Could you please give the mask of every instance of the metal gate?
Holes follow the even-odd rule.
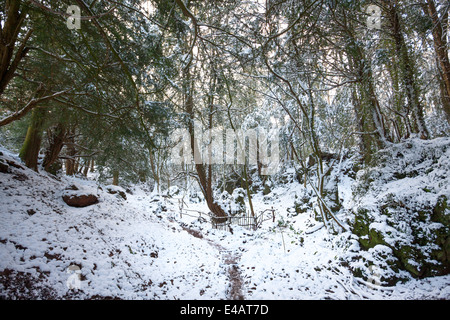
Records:
[[[226,222],[220,223],[215,222],[219,219],[214,219],[214,216],[211,217],[212,228],[232,232],[232,226],[235,225],[242,227],[248,230],[255,231],[259,228],[264,221],[270,220],[275,221],[275,211],[272,206],[272,209],[267,209],[261,212],[257,215],[253,216],[247,211],[245,215],[237,216],[228,216]],[[267,214],[269,211],[270,215]]]
[[[211,213],[206,213],[196,210],[187,209],[187,205],[182,199],[178,199],[180,214],[181,219],[183,215],[187,215],[193,217],[208,217],[211,223],[213,229],[224,230],[232,233],[233,226],[240,226],[245,228],[248,230],[256,231],[261,225],[265,221],[271,220],[275,223],[275,212],[274,208],[264,210],[257,215],[253,216],[247,211],[245,215],[233,216],[227,216],[225,222],[217,222],[224,219],[224,217],[218,217]]]

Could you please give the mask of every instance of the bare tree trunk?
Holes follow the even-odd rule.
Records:
[[[153,178],[155,182],[158,187],[158,191],[159,190],[161,182],[160,179],[160,175],[156,166],[155,161],[155,156],[153,152],[153,149],[149,147],[148,149],[149,153],[149,158],[151,167],[152,175],[153,173]],[[144,176],[144,180],[140,179],[141,182],[145,182],[145,178]]]
[[[38,108],[33,110],[30,123],[27,132],[25,140],[19,153],[20,158],[24,161],[26,166],[38,172],[38,157],[40,149],[42,138],[42,133],[44,120],[46,112],[45,109]]]
[[[77,157],[74,164],[74,173],[79,173],[80,162],[80,158],[78,157]]]
[[[68,158],[65,161],[66,171],[66,175],[70,176],[75,174],[75,161],[74,157],[76,154],[76,149],[74,144],[75,142],[74,136],[75,134],[75,129],[73,128],[68,132],[67,145],[67,154]]]
[[[410,57],[410,56],[401,28],[401,22],[399,14],[397,10],[398,6],[391,2],[390,1],[388,11],[391,24],[392,33],[395,43],[396,51],[399,58],[401,74],[402,80],[408,103],[408,108],[412,111],[416,131],[419,133],[421,139],[429,139],[429,134],[425,124],[423,110],[423,106],[420,102],[420,94],[414,71],[414,64]]]
[[[189,116],[188,130],[190,135],[191,150],[194,157],[195,167],[202,192],[206,200],[208,207],[215,216],[218,217],[215,222],[220,223],[224,222],[227,220],[225,211],[213,200],[213,192],[211,182],[211,177],[208,178],[206,174],[205,167],[202,162],[199,152],[199,146],[194,135],[194,117],[193,92],[193,87],[191,83],[189,68],[184,68],[184,74],[185,86],[184,90],[185,100],[185,108],[186,112]]]
[[[441,17],[439,17],[434,0],[427,0],[427,4],[422,4],[423,12],[430,17],[433,23],[432,32],[435,51],[439,66],[441,79],[442,79],[444,90],[441,91],[441,98],[443,105],[443,109],[446,115],[447,120],[450,124],[450,61],[448,55],[447,39],[448,17],[449,19],[448,11]]]
[[[58,159],[61,149],[63,148],[66,134],[66,130],[63,124],[59,123],[53,130],[48,130],[48,135],[49,145],[45,153],[45,156],[42,165],[48,173],[51,167]]]
[[[85,160],[85,163],[83,169],[83,176],[87,177],[88,172],[89,170],[90,164],[90,160]]]
[[[351,24],[351,20],[347,18],[346,10],[342,10],[341,14],[335,17],[337,24],[341,28],[342,36],[348,45],[345,52],[348,58],[349,67],[357,81],[356,86],[353,90],[352,95],[352,101],[357,119],[357,125],[360,135],[360,141],[361,153],[365,163],[369,163],[375,151],[385,145],[387,141],[387,135],[384,120],[376,94],[373,79],[372,69],[369,61],[366,57],[366,53],[364,49],[358,42],[354,33],[354,29]]]
[[[387,140],[386,135],[386,130],[383,117],[375,91],[373,83],[373,77],[370,65],[368,67],[363,48],[359,47],[354,38],[348,37],[353,43],[355,50],[349,54],[350,67],[357,77],[358,82],[353,90],[352,96],[352,100],[357,120],[357,126],[359,131],[361,152],[364,163],[369,163],[375,151],[384,146]]]
[[[358,132],[363,133],[364,131],[364,117],[362,113],[362,109],[360,101],[357,95],[356,88],[352,88],[352,104],[354,109],[356,120],[356,125]],[[370,154],[370,141],[367,136],[368,135],[363,134],[359,134],[358,137],[359,152],[362,157],[363,161],[368,154]]]
[[[119,170],[114,170],[113,173],[113,180],[112,184],[116,186],[118,186],[119,182]]]
[[[6,0],[5,7],[5,18],[0,29],[0,95],[2,94],[13,77],[18,66],[21,61],[26,55],[29,49],[26,44],[34,29],[29,29],[26,33],[18,48],[17,47],[19,34],[27,13],[25,6],[22,6],[22,11],[20,7],[23,1],[17,0]]]

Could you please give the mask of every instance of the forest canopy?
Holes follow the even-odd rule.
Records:
[[[370,166],[377,151],[411,137],[426,139],[449,135],[450,129],[449,2],[442,0],[388,0],[354,1],[314,0],[243,1],[129,0],[5,0],[0,6],[0,131],[2,144],[18,152],[27,167],[52,173],[85,174],[95,169],[104,181],[111,179],[112,183],[144,182],[167,189],[174,181],[191,178],[197,181],[210,210],[219,217],[227,215],[214,198],[214,188],[224,183],[226,176],[234,176],[246,191],[251,208],[251,175],[255,172],[265,181],[264,170],[272,164],[280,168],[295,162],[306,172],[312,163],[317,164],[312,185],[320,200],[324,194],[324,186],[329,169],[322,161],[335,157],[357,156],[362,166]],[[180,141],[174,133],[184,129],[184,162],[173,163],[173,149]],[[322,216],[330,218],[341,225],[324,201],[318,201]],[[276,163],[264,162],[260,152],[270,149],[278,154]],[[231,143],[224,143],[226,132],[239,133]],[[248,151],[248,155],[232,157],[240,151]],[[254,132],[259,137],[252,140],[248,132]]]

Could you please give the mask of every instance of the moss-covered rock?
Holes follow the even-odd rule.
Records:
[[[370,224],[375,221],[370,214],[369,210],[365,208],[358,208],[354,220],[352,231],[354,234],[358,236],[358,241],[362,249],[367,250],[379,244],[384,244],[383,237],[381,233],[374,229],[370,229]]]
[[[444,194],[438,198],[438,200],[431,216],[431,221],[442,224],[442,227],[435,230],[434,233],[436,237],[435,243],[439,246],[439,249],[433,250],[432,257],[441,263],[441,266],[438,267],[437,274],[446,274],[450,273],[450,215],[448,203],[449,202],[446,196]]]
[[[300,214],[310,211],[312,208],[312,203],[309,201],[311,200],[310,196],[311,195],[305,194],[297,199],[297,196],[294,202],[294,210],[297,215]]]
[[[359,204],[358,210],[353,209],[354,215],[349,223],[361,250],[355,254],[354,269],[361,268],[363,276],[367,277],[367,269],[373,264],[390,273],[390,279],[417,278],[450,274],[450,223],[449,196],[445,192],[449,184],[448,167],[450,160],[448,153],[450,146],[450,139],[443,138],[432,141],[425,141],[417,139],[390,146],[374,155],[372,163],[356,173],[356,181],[352,188],[354,200]],[[390,260],[382,256],[373,256],[375,248],[380,245],[391,249]]]
[[[300,214],[304,213],[308,211],[308,206],[305,206],[303,203],[296,201],[294,203],[294,210],[297,215]]]
[[[62,162],[60,161],[56,161],[48,167],[47,172],[52,173],[50,174],[56,175],[61,171],[62,167]]]
[[[411,246],[405,245],[394,251],[394,255],[398,258],[400,262],[403,267],[403,269],[407,271],[415,277],[419,277],[422,274],[419,262],[416,262],[421,260],[419,254],[417,250]]]
[[[363,250],[367,250],[376,246],[377,245],[386,245],[382,233],[376,229],[370,228],[370,224],[372,219],[370,219],[365,211],[367,209],[360,209],[360,214],[355,219],[353,226],[353,233],[357,235],[359,238],[358,240],[360,245]]]
[[[434,207],[425,205],[420,207],[411,208],[409,204],[388,194],[383,204],[378,207],[379,212],[361,207],[356,210],[352,226],[352,233],[358,236],[358,241],[362,250],[366,251],[379,245],[390,247],[397,262],[389,265],[394,269],[406,270],[412,277],[417,278],[448,274],[450,270],[450,231],[447,198],[441,195]],[[381,231],[371,227],[375,221],[377,216],[378,224],[381,216],[389,228]]]
[[[240,175],[235,172],[233,172],[223,178],[219,178],[218,181],[217,186],[219,190],[220,188],[220,192],[226,191],[230,194],[232,194],[235,189],[243,187],[242,180],[243,182],[243,180]]]
[[[265,183],[263,189],[263,195],[267,195],[271,193],[271,185],[270,187],[269,183]]]
[[[450,212],[447,212],[448,208],[449,209],[447,197],[445,195],[441,195],[438,199],[436,204],[433,210],[433,214],[431,218],[432,222],[438,222],[448,226],[449,224],[450,226]]]
[[[335,213],[339,212],[342,207],[342,205],[339,198],[339,191],[337,185],[336,185],[334,189],[324,190],[324,195],[327,201],[329,207],[331,211]]]

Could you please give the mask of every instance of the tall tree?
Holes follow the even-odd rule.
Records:
[[[427,0],[421,4],[424,12],[432,21],[432,32],[435,52],[440,68],[440,76],[442,79],[444,90],[442,96],[443,109],[446,115],[448,121],[450,124],[450,63],[448,50],[447,37],[449,30],[449,11],[448,3],[443,2],[441,5],[442,9],[441,15],[436,8],[436,4],[434,0]]]
[[[38,157],[41,145],[45,118],[46,110],[41,108],[37,108],[32,111],[30,122],[25,139],[22,147],[19,153],[20,158],[23,160],[26,166],[38,172]]]
[[[1,20],[0,29],[0,96],[4,92],[6,87],[15,75],[15,73],[19,65],[30,49],[27,45],[34,30],[30,27],[24,28],[24,22],[28,13],[28,4],[26,1],[16,0],[6,0],[1,6],[0,16]]]
[[[403,87],[407,98],[408,107],[412,114],[416,131],[422,139],[427,139],[429,135],[424,119],[424,108],[422,104],[420,95],[421,95],[419,86],[417,82],[416,69],[414,62],[411,57],[409,50],[406,43],[399,11],[399,5],[397,0],[388,1],[387,9],[390,25],[390,27],[395,44],[395,51],[399,59]]]

